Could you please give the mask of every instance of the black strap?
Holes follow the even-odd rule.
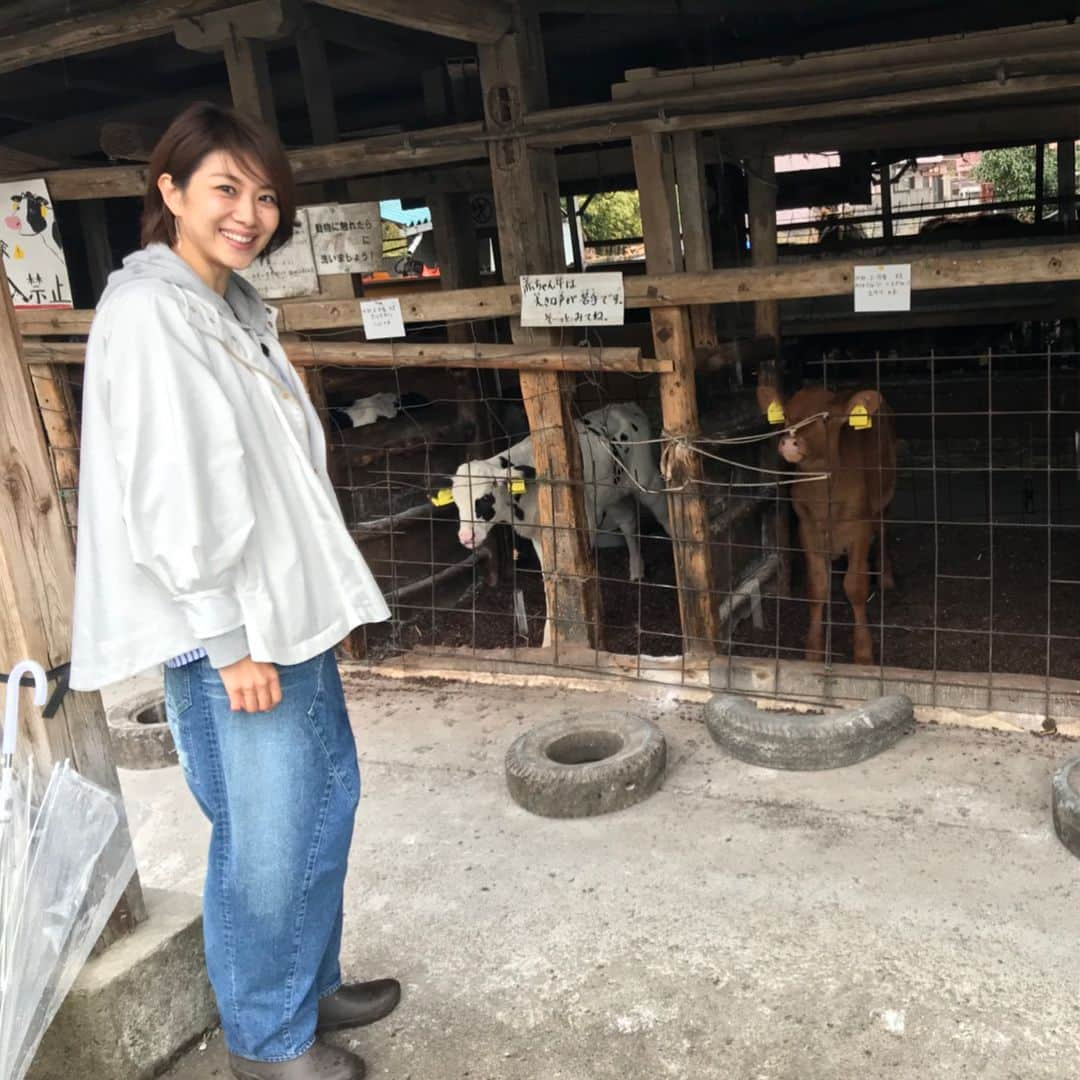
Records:
[[[56,683],[52,693],[47,701],[42,716],[47,719],[51,719],[58,711],[69,688],[68,682],[70,670],[70,661],[46,672],[47,679]],[[19,686],[33,688],[35,684],[33,674],[28,672],[22,676]],[[0,684],[6,684],[9,680],[9,673],[0,672]]]

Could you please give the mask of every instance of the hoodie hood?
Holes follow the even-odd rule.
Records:
[[[98,303],[99,308],[117,290],[132,282],[149,279],[167,282],[184,289],[215,308],[224,316],[257,333],[265,333],[270,325],[266,306],[253,287],[236,273],[231,273],[224,298],[207,286],[188,263],[164,243],[153,243],[125,257],[121,268],[111,273]]]

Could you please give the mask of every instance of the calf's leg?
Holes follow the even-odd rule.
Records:
[[[806,588],[809,605],[809,626],[806,643],[806,660],[821,661],[826,660],[823,621],[824,609],[829,597],[829,571],[831,559],[828,551],[823,549],[823,539],[817,535],[817,530],[809,528],[800,522],[800,535],[807,566],[807,579]]]
[[[868,535],[857,540],[849,550],[847,571],[844,580],[844,589],[852,608],[854,619],[854,663],[862,665],[870,665],[874,663],[872,642],[867,619],[867,604],[870,588],[869,557],[870,539]]]

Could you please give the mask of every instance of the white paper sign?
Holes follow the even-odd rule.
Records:
[[[8,279],[11,297],[15,308],[52,308],[69,309],[73,307],[70,286],[61,239],[52,203],[43,178],[0,183],[0,253]]]
[[[360,305],[365,337],[369,340],[373,340],[405,336],[405,331],[399,298],[392,297],[380,300],[362,301]]]
[[[382,255],[382,230],[379,202],[310,206],[307,210],[317,271],[321,275],[372,271],[379,268]]]
[[[265,259],[257,258],[241,275],[254,286],[263,300],[315,295],[319,292],[318,276],[312,249],[309,225],[305,209],[299,209],[292,239]]]
[[[893,265],[854,266],[854,312],[907,311],[911,310],[911,264],[891,264]]]
[[[598,273],[594,274],[565,274],[520,276],[522,326],[542,327],[547,326],[589,326],[622,325],[624,321],[624,298],[623,275],[619,273]]]

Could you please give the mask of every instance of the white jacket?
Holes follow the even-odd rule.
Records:
[[[130,256],[111,278],[91,327],[85,363],[71,687],[77,690],[97,689],[244,627],[252,659],[290,665],[304,661],[339,643],[353,627],[389,617],[387,605],[345,525],[326,470],[326,445],[321,423],[276,337],[275,311],[265,306],[248,284],[233,274],[226,300],[213,292],[167,246],[155,244]]]

